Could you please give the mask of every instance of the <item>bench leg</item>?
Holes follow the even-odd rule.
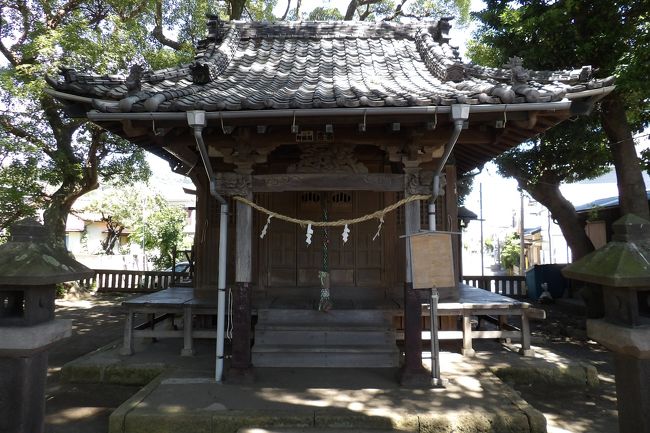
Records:
[[[461,352],[463,356],[472,357],[476,354],[472,346],[472,341],[471,316],[468,314],[463,314],[462,319],[463,346]]]
[[[150,327],[153,332],[155,329],[156,322],[155,321],[156,316],[155,313],[150,313],[147,315],[147,319],[150,324]],[[157,338],[156,337],[152,337],[151,340],[153,343],[157,342]]]
[[[504,315],[500,315],[498,316],[499,326],[498,324],[499,330],[505,330],[508,322],[508,316]],[[509,338],[503,338],[499,340],[503,343],[509,344],[511,343],[511,339]]]
[[[194,354],[192,335],[192,316],[191,307],[185,306],[183,310],[183,338],[184,346],[181,352],[181,356],[193,356]]]
[[[531,347],[530,327],[529,320],[528,316],[526,314],[522,314],[521,319],[522,325],[521,329],[522,337],[522,346],[519,352],[522,356],[534,356],[534,351]]]
[[[134,353],[133,344],[133,321],[134,313],[131,309],[127,310],[124,326],[123,346],[120,350],[120,355],[130,356]]]

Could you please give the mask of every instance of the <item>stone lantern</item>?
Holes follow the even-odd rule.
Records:
[[[14,224],[11,229],[11,239],[0,247],[0,431],[7,433],[30,432],[44,432],[45,385],[47,372],[47,348],[54,343],[71,335],[71,320],[54,319],[56,284],[93,276],[93,271],[73,259],[64,252],[55,250],[46,243],[47,236],[44,226],[32,219],[25,219]]]
[[[614,222],[613,227],[614,235],[608,244],[564,268],[562,272],[566,277],[602,285],[605,310],[605,317],[601,319],[587,319],[588,336],[614,352],[619,423],[620,433],[650,433],[650,221],[629,214]]]

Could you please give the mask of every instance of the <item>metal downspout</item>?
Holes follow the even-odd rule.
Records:
[[[432,181],[432,196],[429,202],[428,208],[429,224],[429,230],[433,232],[436,228],[435,215],[435,202],[440,192],[440,175],[445,165],[453,150],[463,128],[464,122],[469,119],[470,105],[464,104],[455,104],[451,106],[451,115],[454,126],[452,133],[444,153],[435,170]]]
[[[187,118],[188,125],[193,128],[194,135],[210,184],[210,193],[220,204],[220,226],[218,268],[217,324],[216,353],[215,381],[219,383],[223,381],[224,359],[225,310],[226,270],[228,226],[228,202],[217,192],[217,181],[210,162],[209,157],[202,135],[203,129],[206,125],[205,111],[187,111]]]

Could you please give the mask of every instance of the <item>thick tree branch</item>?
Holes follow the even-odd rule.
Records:
[[[349,21],[354,19],[354,15],[359,7],[363,6],[367,6],[366,11],[363,13],[364,17],[362,20],[366,18],[370,14],[370,10],[369,6],[380,2],[380,0],[351,0],[347,8],[346,13],[343,20]]]
[[[403,15],[403,13],[402,9],[407,0],[401,0],[401,2],[396,6],[394,11],[392,15],[384,18],[383,21],[392,21],[396,19],[398,17]]]
[[[155,26],[151,33],[154,38],[163,45],[171,48],[175,50],[180,50],[182,45],[177,41],[171,39],[165,36],[163,30],[162,7],[162,0],[156,0],[155,17]]]
[[[104,132],[95,126],[91,126],[91,140],[86,167],[85,168],[85,183],[89,186],[95,186],[94,189],[98,186],[99,172],[99,167],[102,159],[107,156],[108,152],[104,143]]]
[[[126,14],[120,13],[119,14],[120,19],[123,21],[128,21],[133,19],[145,11],[147,6],[148,6],[149,2],[145,0],[143,0],[133,9],[127,13]]]
[[[73,124],[67,125],[63,123],[60,112],[55,105],[53,100],[49,97],[44,96],[40,100],[40,104],[43,108],[46,119],[52,129],[56,143],[57,150],[52,150],[53,153],[63,154],[68,161],[77,161],[77,158],[74,153],[72,146],[72,137],[79,124]]]
[[[344,19],[345,21],[349,21],[353,19],[356,11],[359,5],[357,0],[351,0],[346,10],[346,15],[345,13]]]
[[[18,60],[10,50],[5,46],[4,42],[0,41],[0,51],[10,64],[15,67],[19,64]]]
[[[4,115],[0,115],[0,126],[8,133],[16,137],[21,138],[28,141],[33,144],[43,149],[44,153],[45,153],[50,157],[54,156],[53,150],[43,141],[40,138],[29,131],[19,126],[13,122],[11,117]]]
[[[71,14],[81,3],[81,0],[71,0],[66,3],[58,7],[56,11],[52,11],[46,21],[48,28],[52,29],[56,29],[60,25],[64,18]]]
[[[646,189],[642,176],[640,162],[637,156],[631,129],[626,116],[624,101],[618,92],[614,92],[602,100],[601,123],[608,138],[616,172],[620,203],[621,215],[632,213],[643,218],[648,219],[650,215],[647,198]]]
[[[28,34],[31,30],[30,22],[31,14],[30,10],[25,1],[16,2],[16,5],[12,7],[6,6],[7,8],[16,10],[20,15],[22,19],[22,33],[15,40],[11,48],[5,45],[4,41],[0,40],[0,51],[3,55],[14,67],[20,65],[20,60],[16,54],[12,51],[12,47],[21,46],[27,38]],[[0,30],[2,30],[3,20],[0,20]],[[4,5],[0,5],[0,11],[5,8]]]
[[[287,6],[284,13],[280,19],[282,21],[284,21],[286,18],[290,9],[291,4],[291,0],[288,0],[287,5]]]
[[[365,11],[361,14],[359,16],[359,20],[361,21],[365,21],[369,15],[370,15],[371,11],[370,5],[366,5],[366,7]]]
[[[301,6],[302,0],[297,0],[295,11],[296,17],[296,19],[301,19],[299,18]]]

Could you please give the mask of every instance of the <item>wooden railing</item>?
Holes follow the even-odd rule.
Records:
[[[503,276],[488,275],[484,276],[463,276],[462,281],[466,284],[506,296],[525,296],[527,292],[527,289],[524,276]]]
[[[151,292],[168,288],[174,280],[179,281],[182,275],[176,273],[160,271],[114,270],[101,270],[96,270],[93,277],[78,281],[80,285],[89,286],[95,285],[98,291],[105,292]],[[487,275],[485,276],[463,276],[462,281],[469,285],[507,296],[526,296],[525,276],[499,276]]]
[[[95,285],[98,291],[105,292],[150,292],[164,289],[170,286],[174,280],[178,280],[182,275],[173,272],[157,271],[117,270],[101,270],[95,270],[95,276],[78,281],[79,284],[89,287]]]

